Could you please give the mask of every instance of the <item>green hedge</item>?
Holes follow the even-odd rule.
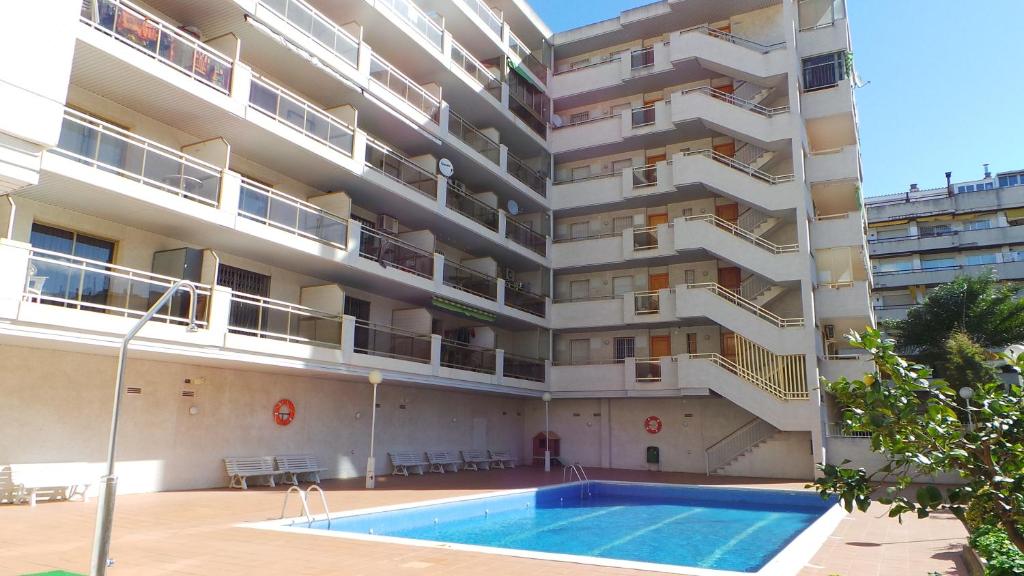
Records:
[[[1024,575],[1024,554],[1013,545],[1002,528],[995,526],[980,526],[970,536],[969,543],[979,554],[988,561],[986,576],[1017,576]]]

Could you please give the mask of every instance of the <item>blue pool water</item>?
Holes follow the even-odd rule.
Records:
[[[502,548],[754,573],[833,505],[812,493],[746,489],[734,489],[595,481],[586,485],[589,495],[583,494],[579,484],[569,484],[533,491],[334,518],[329,529],[335,531]],[[313,529],[327,529],[326,521],[312,524]]]

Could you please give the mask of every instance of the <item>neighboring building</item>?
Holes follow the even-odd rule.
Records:
[[[1024,169],[998,173],[993,177],[986,164],[984,179],[957,183],[950,181],[946,187],[922,190],[914,184],[907,192],[867,198],[865,202],[869,228],[868,242],[874,276],[873,306],[879,319],[905,318],[908,309],[922,302],[929,289],[952,280],[958,275],[976,275],[993,270],[1000,280],[1024,280]]]
[[[315,451],[331,466],[327,476],[362,475],[370,432],[368,371],[380,368],[384,376],[377,418],[377,473],[388,472],[387,451],[508,447],[523,462],[535,457],[534,435],[544,430],[543,392],[553,394],[551,427],[561,438],[561,457],[590,466],[646,468],[646,446],[659,446],[664,470],[809,477],[825,453],[825,416],[816,379],[856,373],[865,363],[833,347],[834,335],[871,323],[848,22],[842,0],[670,0],[624,12],[616,19],[553,35],[521,0],[397,0],[369,3],[359,0],[63,0],[15,4],[0,26],[0,50],[23,55],[1,68],[0,167],[0,319],[1,462],[102,460],[115,352],[123,332],[178,278],[199,283],[199,331],[185,332],[188,296],[181,294],[133,343],[119,453],[124,491],[219,486],[223,457]],[[289,426],[274,425],[273,407],[283,397],[294,401],[297,415]]]

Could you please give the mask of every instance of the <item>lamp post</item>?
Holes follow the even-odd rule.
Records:
[[[375,425],[377,401],[377,392],[378,386],[383,380],[383,376],[379,370],[372,370],[368,375],[368,381],[373,386],[371,414],[371,428],[369,454],[367,460],[365,487],[372,490],[375,486],[375,460],[374,453]]]
[[[114,472],[117,434],[127,356],[128,344],[154,315],[167,304],[171,297],[179,290],[187,290],[190,296],[189,316],[187,330],[194,333],[197,329],[196,318],[197,289],[193,283],[185,280],[179,280],[169,287],[155,304],[128,330],[121,343],[116,374],[110,433],[106,466],[106,473],[100,480],[101,485],[99,493],[97,516],[91,562],[91,576],[104,576],[109,563],[109,552],[116,492],[117,478]]]
[[[551,468],[550,433],[549,426],[549,404],[553,396],[549,392],[545,392],[542,396],[545,408],[545,441],[544,464],[544,471],[549,472]]]
[[[973,396],[974,392],[972,388],[966,386],[959,389],[958,392],[959,396],[965,400],[967,408],[968,426],[968,431],[973,430],[973,424],[972,417],[970,409],[970,400]]]

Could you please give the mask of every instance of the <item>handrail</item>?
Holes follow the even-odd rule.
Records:
[[[507,153],[507,172],[519,181],[543,197],[546,197],[546,180],[538,173],[523,161],[511,153]]]
[[[500,145],[461,116],[449,109],[449,117],[448,132],[496,165],[500,163]]]
[[[327,528],[330,529],[331,525],[331,517],[329,512],[325,494],[319,485],[311,484],[305,491],[306,495],[307,509],[308,512],[308,498],[311,491],[315,489],[320,495],[322,505],[327,521]],[[311,519],[308,526],[312,525],[312,519]]]
[[[444,285],[497,302],[497,278],[462,265],[451,260],[445,258],[442,281]],[[482,289],[475,285],[474,281],[484,283],[484,288]],[[448,273],[453,270],[453,274]]]
[[[655,64],[655,55],[654,51],[655,47],[653,45],[630,51],[630,65],[631,71],[635,71],[653,67]]]
[[[552,183],[555,185],[568,184],[612,177],[620,177],[622,173],[622,169],[617,171],[603,172],[604,173],[593,174],[583,177],[577,178],[571,177],[567,179],[556,180]]]
[[[257,0],[258,4],[264,6],[284,19],[291,25],[311,39],[320,44],[345,61],[354,66],[358,66],[358,54],[360,41],[303,0]],[[283,12],[279,9],[278,4],[283,8]],[[331,37],[329,42],[326,36]],[[308,25],[309,29],[303,28]]]
[[[647,250],[659,248],[658,229],[657,225],[637,228],[632,228],[633,244],[633,250]]]
[[[634,313],[638,315],[651,314],[656,314],[660,312],[660,291],[656,290],[642,291],[634,292]]]
[[[632,108],[630,112],[631,118],[631,128],[638,128],[648,126],[655,124],[657,120],[656,103],[652,103],[636,108]]]
[[[433,278],[433,271],[434,253],[404,241],[399,238],[375,229],[368,228],[364,226],[361,230],[360,247],[360,256],[397,269],[426,278]],[[396,247],[395,251],[389,251],[389,245]],[[409,255],[414,260],[409,261]]]
[[[642,166],[632,168],[632,189],[658,185],[657,164],[649,164]]]
[[[310,203],[283,193],[243,177],[241,181],[238,210],[241,216],[275,227],[283,229],[303,237],[333,245],[343,249],[347,247],[348,220]],[[285,215],[293,217],[285,221]]]
[[[100,165],[119,175],[213,207],[218,204],[222,171],[219,167],[69,108],[64,110],[64,118],[57,147],[52,150],[59,155],[96,166]],[[117,139],[120,143],[113,146],[105,142],[104,138]],[[111,153],[110,148],[118,149],[118,154]],[[126,144],[136,149],[127,148]]]
[[[679,35],[692,32],[699,32],[709,36],[723,40],[765,54],[778,49],[785,48],[786,42],[782,41],[767,45],[716,29],[706,24],[696,26],[678,31]]]
[[[766,439],[778,431],[774,426],[759,418],[755,417],[712,445],[705,449],[706,474],[709,475],[730,462],[738,456]]]
[[[741,282],[739,292],[741,296],[753,302],[758,297],[776,286],[771,280],[755,274],[753,274]]]
[[[505,305],[518,310],[542,317],[545,317],[546,311],[546,298],[539,294],[517,287],[511,282],[505,282]]]
[[[783,400],[800,399],[808,399],[807,390],[787,391],[756,373],[717,353],[700,353],[698,354],[688,354],[689,358],[695,360],[707,360],[733,373],[760,388]]]
[[[342,316],[283,301],[241,292],[232,292],[231,296],[232,312],[229,321],[229,331],[260,338],[279,339],[290,342],[327,344],[340,347]],[[317,339],[315,325],[313,337],[301,336],[302,328],[301,323],[302,319],[332,322],[336,327],[331,332],[329,340]],[[276,313],[284,313],[284,332],[269,330],[283,323],[270,317]],[[248,316],[244,311],[245,306],[257,308],[254,316]],[[245,322],[251,319],[255,322]]]
[[[355,324],[356,330],[353,350],[357,353],[381,357],[393,358],[423,363],[430,363],[432,336],[390,326],[372,323],[356,319]],[[386,335],[385,342],[388,348],[382,349],[378,342],[378,335]],[[397,350],[407,346],[407,352]],[[417,342],[421,345],[417,351]]]
[[[751,232],[759,226],[769,220],[770,216],[752,208],[746,210],[738,216],[736,223],[738,227]]]
[[[606,238],[613,237],[621,237],[624,232],[607,233],[594,233],[583,236],[576,237],[570,236],[557,236],[553,239],[553,243],[564,243]]]
[[[735,159],[710,149],[701,149],[701,150],[682,152],[683,156],[691,156],[700,155],[724,164],[732,168],[765,181],[771,184],[778,184],[792,181],[796,178],[793,174],[775,175],[767,173]]]
[[[766,309],[759,306],[725,287],[715,283],[697,283],[684,285],[688,289],[704,289],[737,306],[781,328],[794,327],[800,327],[804,326],[804,318],[783,318]]]
[[[462,182],[449,178],[446,199],[446,207],[455,211],[479,223],[493,231],[497,231],[499,227],[499,221],[498,210],[472,195]]]
[[[440,50],[443,44],[443,28],[435,22],[416,4],[407,0],[377,0],[377,4],[384,4],[413,28],[430,43]]]
[[[373,52],[370,59],[370,79],[377,83],[419,110],[430,118],[435,124],[439,122],[440,100],[427,91],[377,54]]]
[[[463,47],[453,39],[451,41],[451,60],[458,65],[484,87],[485,91],[497,100],[501,101],[501,89],[502,81],[489,70],[483,63],[478,60]]]
[[[289,487],[284,498],[280,519],[284,519],[288,501],[290,494],[294,492],[299,495],[303,513],[307,520],[307,525],[311,525],[313,521],[306,500],[307,495],[302,491],[300,487],[294,485]]]
[[[301,98],[295,94],[261,76],[253,73],[248,105],[270,116],[280,123],[285,124],[347,156],[352,156],[355,129],[317,106]]]
[[[489,6],[488,6],[481,0],[473,0],[473,6],[477,14],[488,28],[498,36],[501,37],[502,19],[497,16]]]
[[[548,67],[537,59],[521,40],[519,40],[509,29],[508,47],[526,66],[539,82],[543,84],[547,82],[547,75]]]
[[[683,217],[684,221],[705,221],[748,242],[766,250],[773,254],[777,254],[790,253],[799,251],[799,244],[786,244],[782,245],[776,244],[755,235],[748,231],[743,229],[738,226],[713,214],[702,214]]]
[[[725,92],[709,86],[701,86],[684,90],[678,93],[681,96],[693,93],[703,93],[711,97],[750,111],[760,114],[766,117],[771,117],[775,115],[789,112],[790,108],[786,105],[771,108],[763,106],[757,103],[740,98],[731,93]]]
[[[82,2],[80,20],[92,28],[103,31],[139,50],[156,55],[157,59],[187,75],[225,94],[229,94],[234,63],[231,58],[166,23],[159,18],[137,6],[124,0],[87,0]],[[97,20],[93,20],[94,12],[91,5],[94,1]]]
[[[539,382],[545,382],[545,360],[523,356],[504,352],[503,376]]]
[[[437,176],[379,142],[367,137],[364,161],[366,166],[410,188],[436,199],[437,189]]]
[[[538,254],[542,256],[546,255],[547,236],[536,231],[510,216],[506,217],[506,237]]]
[[[870,438],[873,434],[871,432],[850,430],[841,423],[839,422],[828,422],[827,429],[827,437],[854,438]]]
[[[453,340],[442,338],[441,343],[441,355],[440,366],[471,371],[482,373],[494,374],[496,370],[496,350],[467,344]]]

